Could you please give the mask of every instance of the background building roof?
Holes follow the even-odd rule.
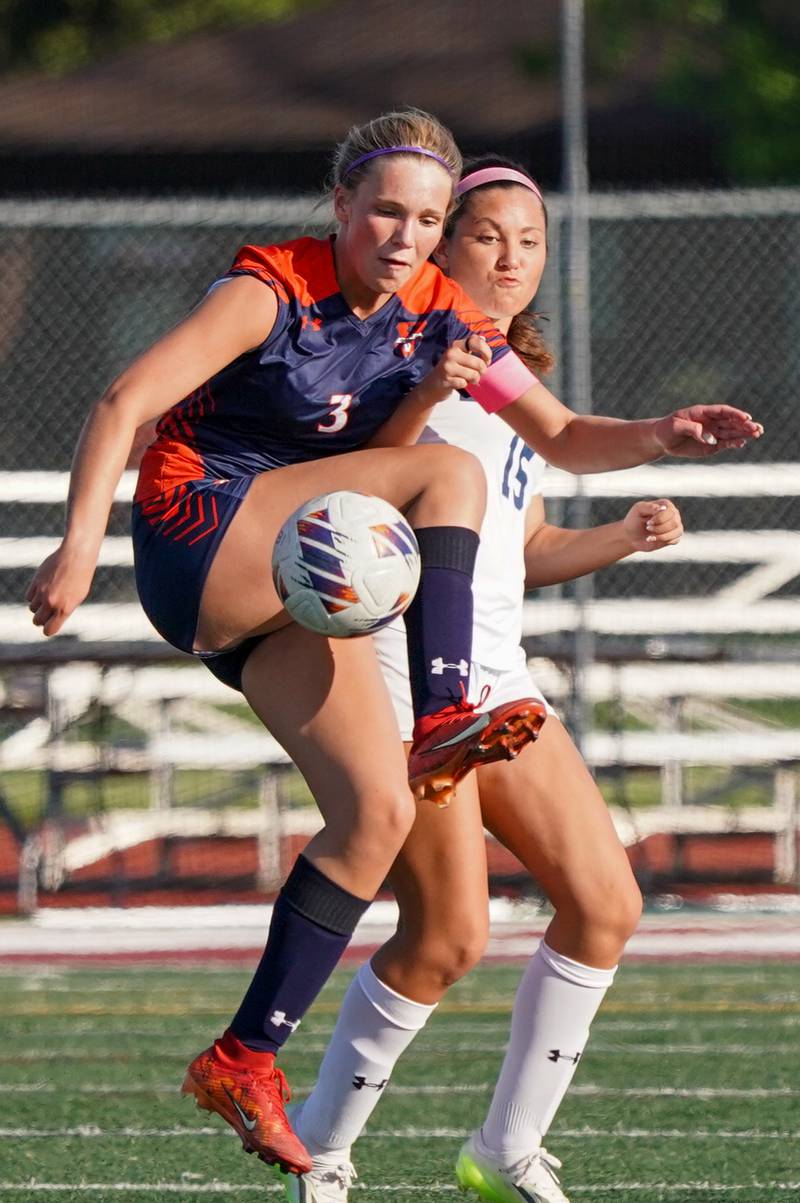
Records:
[[[324,175],[329,148],[352,125],[389,108],[412,104],[429,109],[451,126],[466,151],[500,150],[522,157],[550,185],[560,175],[559,0],[520,5],[519,0],[494,0],[489,6],[476,0],[368,0],[339,0],[289,19],[193,36],[171,44],[141,46],[62,79],[30,75],[0,82],[0,155],[5,161],[5,190],[58,189],[65,173],[72,189],[197,186],[243,189],[263,190],[267,179],[280,188],[317,186]],[[679,162],[701,134],[694,121],[675,129],[672,118],[653,110],[641,81],[631,77],[589,91],[594,178],[616,183],[623,159],[650,184],[656,178],[685,178]],[[533,60],[553,63],[553,71],[533,73]],[[613,164],[615,146],[625,147],[617,168]],[[669,162],[672,130],[676,163]]]

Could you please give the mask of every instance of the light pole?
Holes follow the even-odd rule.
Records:
[[[591,372],[589,184],[584,75],[584,0],[562,0],[562,36],[563,192],[566,212],[564,269],[566,321],[566,397],[570,408],[579,413],[590,413],[592,409]],[[593,596],[592,576],[583,576],[574,583],[577,615],[573,646],[574,659],[572,695],[570,701],[572,733],[579,748],[585,752],[586,736],[592,724],[591,704],[587,686],[588,670],[594,658],[595,640],[588,618],[589,605]],[[572,523],[577,527],[588,527],[591,520],[591,501],[577,476],[577,488],[572,507]]]

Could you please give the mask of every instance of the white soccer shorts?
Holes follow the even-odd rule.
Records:
[[[550,714],[556,713],[532,679],[527,666],[524,650],[520,646],[517,663],[513,667],[501,669],[472,662],[468,682],[464,680],[468,701],[477,704],[484,688],[488,686],[490,691],[485,702],[485,707],[490,708],[522,698],[531,697],[542,701]],[[403,740],[408,742],[412,739],[413,715],[408,674],[408,666],[405,633],[395,626],[380,631],[372,637],[398,722]]]

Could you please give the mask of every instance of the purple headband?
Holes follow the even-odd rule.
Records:
[[[462,196],[469,191],[482,185],[497,182],[508,182],[520,184],[533,192],[544,205],[542,193],[530,178],[518,171],[506,167],[498,166],[479,169],[469,174],[460,180],[455,189],[456,196]]]
[[[377,149],[362,155],[347,166],[343,173],[344,178],[362,164],[378,156],[397,153],[416,153],[434,159],[446,169],[449,175],[452,175],[451,167],[442,157],[430,150],[418,146],[403,145],[393,147]]]

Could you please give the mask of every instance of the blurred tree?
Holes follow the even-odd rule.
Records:
[[[31,70],[57,75],[67,74],[136,43],[169,41],[205,29],[242,26],[251,23],[284,17],[324,0],[0,0],[0,70],[5,72]]]
[[[743,184],[791,183],[800,181],[800,5],[797,0],[637,0],[587,0],[588,76],[605,79],[638,74],[644,87],[665,104],[702,113],[719,131],[725,167],[732,182]]]

